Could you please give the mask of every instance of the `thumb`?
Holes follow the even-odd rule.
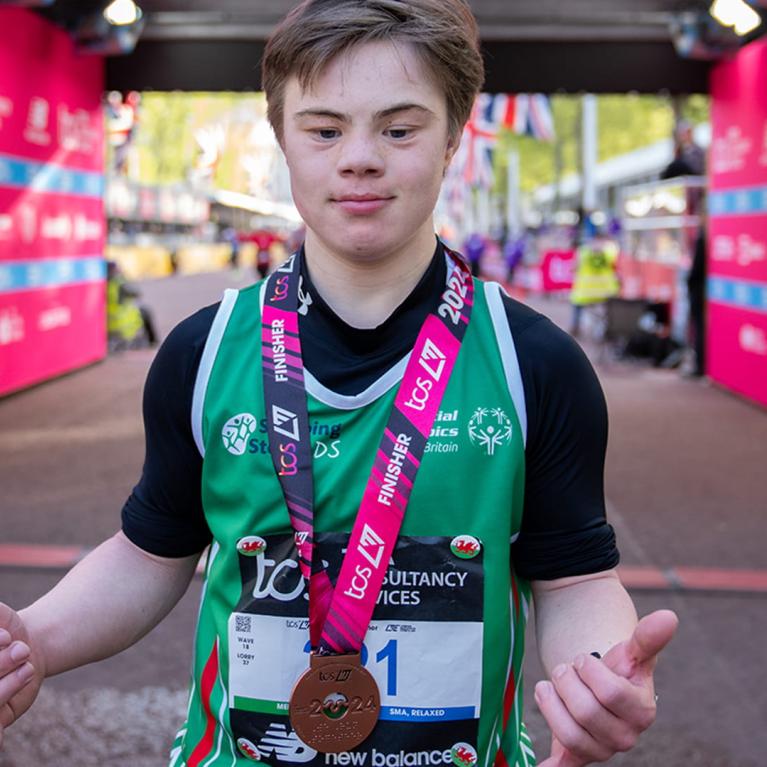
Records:
[[[675,613],[670,610],[658,610],[642,618],[638,623],[629,639],[613,647],[604,657],[604,662],[614,671],[628,678],[637,667],[654,660],[660,651],[671,641],[678,627],[678,619]]]

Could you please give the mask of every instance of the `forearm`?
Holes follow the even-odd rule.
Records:
[[[72,569],[53,589],[20,613],[30,635],[30,640],[41,655],[44,675],[49,676],[114,655],[132,645],[152,629],[172,608],[184,593],[193,575],[197,557],[172,560],[149,555],[131,543],[122,533],[118,533],[95,549]]]
[[[539,655],[548,675],[559,663],[571,663],[578,654],[596,651],[603,655],[614,645],[628,638],[632,633],[637,621],[637,614],[631,599],[620,582],[614,570],[587,576],[550,581],[537,581],[532,584],[535,604],[536,633]]]

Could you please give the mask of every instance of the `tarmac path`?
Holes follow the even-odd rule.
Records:
[[[659,695],[659,720],[635,750],[610,762],[625,767],[763,767],[767,764],[767,692],[765,688],[764,638],[767,634],[767,565],[764,555],[767,527],[764,457],[767,444],[767,413],[709,384],[682,380],[674,371],[658,371],[639,364],[607,361],[590,347],[607,398],[611,422],[606,487],[610,519],[618,531],[624,578],[642,614],[663,606],[676,610],[681,620],[680,633],[663,657],[656,676]],[[133,351],[114,355],[97,365],[0,401],[0,599],[20,608],[48,589],[80,555],[119,528],[119,510],[140,472],[143,453],[141,389],[153,352]],[[35,706],[7,734],[0,767],[91,767],[153,767],[165,764],[168,745],[183,718],[200,581],[198,577],[177,607],[153,633],[119,656],[48,680]],[[153,307],[161,336],[192,310],[217,300],[223,288],[247,284],[248,274],[227,272],[142,283],[144,300]],[[532,701],[531,686],[541,675],[530,632],[527,662],[526,719],[541,756],[549,750],[545,726]],[[569,308],[556,300],[530,299],[531,304],[563,323]]]

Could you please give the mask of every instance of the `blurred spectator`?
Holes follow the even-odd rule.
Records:
[[[222,230],[221,235],[222,241],[229,244],[231,249],[229,259],[229,264],[232,269],[237,268],[239,257],[239,237],[236,231],[233,227],[227,227]]]
[[[511,235],[505,238],[502,252],[504,263],[506,267],[506,279],[507,283],[512,283],[515,270],[524,257],[527,243],[528,235],[524,233],[518,236]]]
[[[486,243],[485,238],[480,234],[474,231],[467,239],[464,244],[463,250],[468,260],[473,276],[480,276],[482,259],[486,248]]]
[[[256,269],[261,280],[268,274],[271,264],[271,247],[279,238],[273,233],[265,229],[254,231],[250,238],[255,244],[257,249],[256,260]]]
[[[705,316],[707,263],[706,252],[706,217],[705,210],[700,210],[700,225],[695,244],[692,265],[687,277],[690,319],[689,329],[694,356],[694,366],[687,374],[694,377],[702,377],[705,373]]]
[[[157,345],[157,336],[151,312],[147,307],[138,303],[139,291],[126,281],[116,262],[107,261],[107,329],[109,349],[113,351],[131,348],[139,348],[146,345],[153,346]]]
[[[113,91],[107,95],[105,108],[106,122],[106,133],[108,142],[113,148],[112,170],[118,175],[127,175],[128,170],[127,163],[129,152],[137,131],[139,107],[141,102],[141,95],[134,91],[128,93],[124,102],[121,92]]]
[[[688,175],[705,175],[706,169],[705,151],[695,143],[692,126],[688,121],[682,120],[677,124],[674,134],[674,157],[672,161],[661,173],[661,179],[665,179]]]
[[[584,307],[603,303],[609,298],[617,295],[620,287],[616,271],[618,255],[618,248],[615,242],[602,231],[597,229],[591,238],[587,238],[576,250],[575,272],[571,296],[573,310],[570,331],[571,335],[578,337]]]

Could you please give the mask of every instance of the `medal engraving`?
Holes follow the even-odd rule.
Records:
[[[310,667],[296,682],[289,703],[289,713],[291,724],[296,733],[305,744],[322,753],[337,753],[351,750],[364,741],[374,729],[380,713],[380,694],[374,678],[362,665],[359,654],[321,656],[312,654],[310,658]]]

